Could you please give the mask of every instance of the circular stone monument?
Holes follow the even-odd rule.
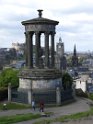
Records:
[[[48,19],[42,17],[42,10],[38,10],[39,14],[39,16],[40,17],[25,21],[22,22],[22,23],[25,27],[26,46],[26,66],[27,68],[20,71],[19,76],[19,91],[23,91],[27,92],[30,91],[31,95],[30,93],[31,97],[30,99],[31,101],[33,97],[37,103],[38,102],[41,100],[41,99],[49,103],[50,101],[52,102],[56,102],[56,88],[59,86],[61,90],[62,86],[62,78],[61,80],[62,73],[58,70],[55,67],[55,59],[54,55],[55,51],[54,48],[55,44],[54,46],[55,26],[60,22]],[[40,50],[41,48],[41,36],[42,32],[44,35],[44,41],[45,45],[44,47],[45,51],[44,60],[43,64],[40,60],[41,60]],[[35,34],[35,51],[33,54],[33,36]],[[49,52],[49,36],[50,38],[51,52]],[[35,55],[35,57],[32,56]],[[34,63],[35,60],[35,65]]]

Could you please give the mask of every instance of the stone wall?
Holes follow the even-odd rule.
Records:
[[[62,87],[62,82],[61,78],[55,79],[51,79],[49,80],[45,79],[47,80],[40,79],[42,80],[33,80],[29,79],[19,78],[19,89],[27,89],[25,90],[33,89],[31,90],[38,89],[36,90],[41,89],[41,90],[46,89],[54,89],[59,86],[60,87]]]

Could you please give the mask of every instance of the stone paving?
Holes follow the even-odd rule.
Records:
[[[27,121],[16,123],[17,124],[34,124],[32,123],[42,119],[50,119],[58,117],[62,115],[66,115],[73,114],[79,112],[86,111],[90,109],[90,103],[92,103],[92,101],[84,98],[77,98],[76,102],[70,103],[70,104],[59,107],[50,107],[52,108],[48,107],[50,108],[45,108],[45,112],[53,112],[54,114],[49,117],[43,117],[38,119]],[[19,114],[35,113],[40,113],[38,108],[37,107],[35,111],[31,109],[17,110],[10,110],[0,111],[0,116],[7,116]]]

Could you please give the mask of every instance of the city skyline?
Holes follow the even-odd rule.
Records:
[[[27,0],[26,1],[20,0],[13,0],[15,1],[9,0],[0,0],[0,48],[3,47],[11,47],[13,42],[17,42],[21,43],[25,42],[25,38],[24,33],[25,30],[23,25],[21,23],[22,21],[38,17],[37,9],[43,9],[43,17],[46,18],[52,19],[58,21],[59,21],[59,25],[56,28],[55,42],[57,43],[59,41],[59,37],[61,37],[65,47],[65,51],[73,51],[74,47],[74,45],[76,45],[77,51],[93,51],[93,34],[92,36],[93,28],[93,1],[91,0],[67,0],[43,0],[33,0],[35,1]]]

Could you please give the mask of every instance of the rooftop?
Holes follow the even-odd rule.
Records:
[[[36,10],[38,11],[38,15],[40,15],[36,18],[30,19],[31,20],[22,21],[22,25],[33,24],[49,24],[56,25],[60,22],[46,18],[43,18],[42,15],[42,11],[44,10]]]

